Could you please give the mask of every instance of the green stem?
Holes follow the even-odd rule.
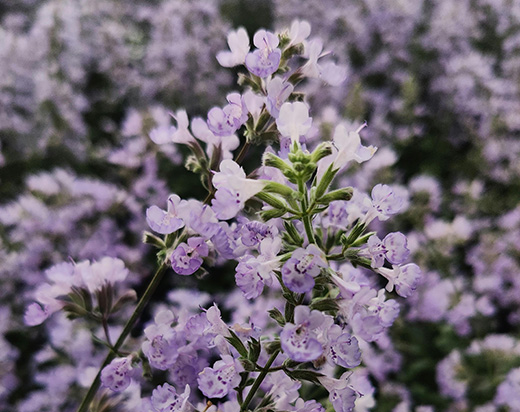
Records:
[[[249,404],[253,398],[261,384],[269,372],[270,367],[280,352],[280,350],[276,350],[271,356],[258,376],[252,386],[244,402],[241,406],[240,412],[246,411]]]
[[[113,350],[108,353],[92,384],[77,411],[78,412],[86,412],[100,386],[100,381],[101,371],[115,358],[116,354],[123,344],[130,333],[135,323],[142,313],[156,289],[162,279],[164,273],[169,266],[164,262],[163,262],[154,275],[151,281],[136,307],[132,315],[125,325],[117,341],[113,346]]]
[[[308,192],[304,182],[300,179],[298,182],[298,186],[299,192],[303,194],[302,201],[301,199],[302,220],[304,224],[305,230],[310,244],[315,243],[314,233],[312,227],[311,219],[309,215],[308,200]]]

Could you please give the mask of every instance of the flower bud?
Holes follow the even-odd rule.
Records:
[[[330,202],[340,200],[347,201],[351,199],[353,194],[353,190],[352,187],[346,187],[348,188],[344,188],[332,191],[326,194],[320,198],[318,199],[318,203],[323,204],[329,204]]]

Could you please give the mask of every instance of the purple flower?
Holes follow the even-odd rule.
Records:
[[[339,66],[332,62],[327,62],[323,64],[318,64],[318,59],[322,57],[323,44],[320,39],[315,39],[307,43],[305,53],[308,57],[308,61],[303,68],[303,71],[306,76],[320,78],[325,82],[333,86],[338,86],[345,81],[347,74],[347,70],[345,66]]]
[[[278,118],[276,120],[276,124],[282,137],[290,137],[292,143],[299,142],[301,136],[303,136],[310,130],[312,123],[312,119],[309,115],[309,110],[307,105],[303,102],[286,102],[281,106]]]
[[[267,85],[267,92],[266,107],[271,116],[276,119],[279,115],[280,109],[282,105],[292,93],[294,89],[293,85],[279,77],[274,77]]]
[[[323,352],[323,347],[318,339],[314,330],[322,326],[326,323],[326,316],[322,313],[316,310],[310,310],[309,307],[300,305],[295,308],[294,319],[295,324],[287,323],[280,334],[281,345],[284,352],[292,359],[299,362],[303,362],[312,361],[320,357]]]
[[[28,326],[34,326],[39,325],[45,321],[49,315],[49,314],[45,307],[41,308],[43,307],[37,303],[31,303],[27,308],[24,315],[24,323]]]
[[[353,411],[357,397],[356,393],[352,388],[348,380],[349,372],[345,372],[340,379],[335,379],[324,376],[318,378],[319,382],[326,388],[329,393],[329,400],[332,404],[336,412],[349,412]]]
[[[182,208],[178,211],[188,227],[206,239],[209,239],[217,233],[220,229],[219,222],[212,208],[195,199],[191,199],[182,203]]]
[[[146,212],[146,220],[151,229],[160,234],[169,234],[174,232],[183,227],[184,227],[184,223],[183,219],[179,218],[177,210],[181,201],[180,196],[173,194],[168,197],[168,205],[167,212],[154,205],[148,208]]]
[[[323,226],[326,228],[330,227],[339,228],[345,228],[348,224],[347,202],[340,200],[330,202],[327,212],[327,214],[323,219]]]
[[[127,357],[123,358],[116,358],[101,371],[101,382],[103,386],[108,388],[116,392],[124,391],[131,383],[131,374],[133,370],[131,357]]]
[[[403,297],[409,297],[418,286],[422,273],[419,267],[413,263],[402,266],[393,265],[392,269],[382,267],[377,269],[378,273],[382,274],[388,281],[386,288],[388,291],[392,291],[395,285],[396,292]]]
[[[404,205],[404,199],[394,193],[394,192],[390,186],[382,184],[378,184],[373,188],[371,193],[372,199],[371,205],[372,207],[367,214],[364,219],[367,224],[377,217],[382,221],[387,220],[390,216],[400,212]]]
[[[184,243],[179,244],[170,257],[173,270],[180,275],[191,275],[199,269],[203,262],[202,257],[208,256],[209,248],[204,239],[200,237],[193,237],[188,239],[188,244]]]
[[[224,355],[221,360],[216,362],[213,366],[213,368],[205,368],[199,375],[198,380],[199,388],[204,395],[209,398],[221,398],[227,395],[230,390],[239,384],[240,380],[240,376],[239,373],[243,371],[242,365],[230,355]]]
[[[361,351],[360,351],[357,339],[337,325],[333,325],[327,332],[328,346],[328,350],[327,357],[336,364],[348,368],[352,368],[358,366],[361,362]]]
[[[214,186],[217,190],[215,197],[212,202],[212,206],[218,218],[225,220],[233,218],[243,207],[245,202],[250,198],[263,189],[265,182],[252,179],[247,179],[244,171],[237,163],[229,159],[224,159],[220,165],[220,171],[215,174],[212,181]]]
[[[290,259],[289,258],[282,268],[282,276],[284,284],[293,292],[304,293],[311,291],[313,288],[315,283],[314,279],[320,272],[322,267],[326,267],[327,265],[322,256],[323,252],[313,244],[310,244],[306,249],[300,248],[294,251]]]
[[[247,299],[252,299],[258,297],[262,292],[265,285],[270,286],[272,282],[273,270],[278,269],[280,264],[277,254],[281,247],[281,242],[280,238],[265,238],[260,245],[260,255],[256,257],[248,256],[241,260],[236,269],[235,279],[237,285],[244,294]]]
[[[192,408],[188,401],[190,393],[190,387],[186,384],[183,394],[177,394],[175,388],[167,383],[162,384],[152,391],[151,402],[155,412],[187,412],[193,409]]]
[[[261,241],[267,237],[273,238],[278,234],[278,230],[276,227],[268,225],[264,223],[256,221],[250,221],[243,225],[240,230],[241,240],[244,245],[250,247],[258,245]]]
[[[251,53],[248,53],[245,59],[245,65],[250,72],[255,75],[262,78],[268,77],[278,70],[281,58],[281,50],[277,47],[279,43],[278,37],[274,34],[268,31],[261,29],[255,33],[253,40],[254,44],[258,49]]]
[[[402,264],[409,256],[410,252],[407,246],[407,241],[406,236],[399,232],[395,232],[387,235],[382,242],[375,234],[368,239],[367,245],[368,247],[366,251],[368,256],[371,257],[372,261],[371,266],[375,268],[383,266],[385,257],[391,264]]]
[[[249,39],[247,32],[242,26],[235,31],[228,32],[227,41],[230,51],[220,51],[216,57],[220,65],[224,67],[233,67],[244,63],[246,56],[250,50]]]
[[[232,93],[227,96],[228,104],[224,108],[214,107],[208,112],[208,116],[207,125],[211,132],[218,136],[228,136],[233,134],[247,121],[248,115],[247,107],[245,101],[239,93]]]

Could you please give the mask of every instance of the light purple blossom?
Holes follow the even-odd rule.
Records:
[[[370,208],[363,220],[367,225],[370,222],[377,216],[379,220],[383,221],[387,220],[389,217],[398,213],[403,209],[405,200],[397,194],[394,191],[391,187],[385,184],[377,184],[372,190],[371,195],[372,199],[370,204]]]
[[[382,267],[377,269],[378,273],[382,274],[388,281],[386,288],[388,291],[392,291],[395,285],[396,292],[403,297],[409,297],[418,286],[422,273],[419,267],[414,262],[406,265],[400,266],[393,265],[392,269]]]
[[[340,379],[335,379],[324,376],[322,377],[318,377],[319,382],[326,388],[329,393],[329,400],[332,404],[336,412],[350,412],[354,410],[355,402],[357,398],[356,392],[352,388],[348,380],[349,372],[344,373]]]
[[[175,388],[167,383],[165,383],[161,386],[159,386],[153,390],[151,398],[152,406],[156,412],[187,412],[193,409],[192,408],[188,400],[190,393],[190,388],[187,384],[183,393],[178,395]]]
[[[169,234],[174,232],[183,227],[184,227],[184,221],[179,216],[178,209],[181,203],[180,197],[175,194],[169,195],[168,201],[167,212],[154,205],[148,208],[146,212],[146,220],[151,229],[160,234]]]
[[[218,218],[225,220],[233,218],[243,207],[245,202],[264,188],[266,182],[251,179],[247,179],[244,171],[237,163],[229,159],[224,159],[220,165],[220,171],[213,176],[213,184],[217,191],[212,202],[212,206]]]
[[[171,255],[170,258],[173,270],[180,275],[191,275],[199,269],[203,262],[203,257],[207,257],[209,252],[209,248],[204,239],[200,237],[192,237],[187,240],[188,243],[180,243]]]
[[[246,56],[250,49],[249,38],[246,30],[242,26],[235,31],[228,32],[227,41],[230,51],[220,51],[216,57],[220,65],[224,67],[233,67],[242,64],[244,64]]]
[[[281,106],[278,118],[276,120],[278,130],[283,137],[290,137],[291,142],[299,142],[301,136],[303,136],[310,130],[312,123],[312,119],[309,115],[309,108],[304,102],[286,102]]]
[[[300,305],[295,308],[294,317],[294,324],[287,323],[280,334],[281,345],[284,352],[292,359],[299,362],[313,361],[322,355],[323,351],[323,346],[318,339],[315,330],[327,323],[326,315],[316,310],[310,310],[309,307]]]
[[[323,253],[319,248],[312,244],[305,249],[301,248],[295,250],[290,258],[285,263],[282,268],[282,278],[284,283],[291,291],[299,293],[305,293],[311,291],[313,288],[315,283],[314,278],[320,274],[321,269],[327,266]]]
[[[126,357],[122,358],[116,358],[101,371],[101,382],[103,386],[108,388],[116,392],[124,391],[131,383],[131,375],[133,370],[131,357]]]
[[[273,271],[279,268],[280,262],[277,255],[281,247],[281,239],[277,237],[273,238],[265,238],[260,245],[260,253],[257,257],[251,256],[247,256],[242,259],[236,268],[235,280],[237,285],[247,299],[252,299],[257,297],[262,293],[264,286],[271,286],[273,277]]]
[[[326,357],[336,364],[348,368],[353,368],[357,366],[361,363],[361,351],[360,351],[357,339],[349,333],[345,331],[338,325],[333,325],[327,332],[328,348]]]
[[[390,263],[398,265],[406,261],[410,253],[409,249],[407,247],[407,241],[406,236],[399,232],[395,232],[387,235],[382,241],[376,235],[372,235],[367,242],[367,248],[364,252],[372,261],[371,266],[375,268],[383,266],[385,257]]]
[[[323,42],[319,39],[315,39],[307,43],[305,53],[308,58],[308,61],[303,68],[303,71],[306,76],[320,78],[325,82],[332,86],[338,86],[345,81],[347,75],[347,71],[346,67],[337,65],[332,62],[329,62],[318,64],[318,59],[325,56],[327,54],[322,54],[323,48]]]
[[[294,90],[294,86],[290,83],[277,76],[275,77],[268,83],[266,88],[267,90],[266,107],[271,116],[276,119],[279,115],[281,106],[288,98]]]
[[[24,314],[24,323],[28,326],[34,326],[39,325],[45,321],[48,318],[49,314],[45,307],[43,307],[39,304],[34,302],[28,306]]]
[[[253,42],[257,49],[253,52],[248,53],[245,59],[245,65],[250,72],[258,77],[265,78],[271,75],[277,71],[281,60],[281,50],[277,47],[279,43],[278,37],[274,33],[261,29],[254,34]]]
[[[204,395],[209,398],[221,398],[227,395],[231,389],[238,385],[240,381],[240,377],[239,373],[243,371],[241,363],[229,355],[223,355],[221,360],[214,363],[213,368],[205,368],[199,375],[198,380],[199,388]]]
[[[248,111],[245,101],[239,93],[232,93],[227,96],[228,104],[224,108],[214,107],[208,112],[208,116],[207,125],[211,132],[218,136],[228,136],[234,134],[246,121],[248,117]]]

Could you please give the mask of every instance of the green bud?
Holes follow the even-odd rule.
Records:
[[[353,188],[351,187],[346,187],[348,188],[344,188],[332,191],[328,193],[321,197],[318,201],[321,204],[329,204],[330,202],[340,200],[347,201],[351,199],[353,194]]]
[[[285,202],[279,198],[273,195],[267,193],[263,191],[261,191],[255,195],[257,198],[263,201],[271,206],[276,209],[281,210],[287,211],[287,206]]]
[[[269,152],[265,152],[263,158],[263,162],[264,166],[274,167],[280,170],[285,174],[287,172],[292,172],[292,169],[290,165],[289,165],[283,160],[274,154]]]
[[[312,152],[311,157],[311,161],[315,163],[316,163],[321,159],[331,154],[332,154],[332,144],[329,142],[323,142]]]
[[[256,367],[254,362],[248,359],[240,359],[240,361],[245,371],[251,372],[255,371]]]
[[[366,227],[365,223],[360,223],[358,222],[347,236],[346,234],[343,234],[340,239],[345,248],[349,247],[350,246],[355,243],[362,234]]]
[[[267,353],[270,354],[271,354],[278,350],[278,351],[281,350],[281,345],[280,340],[273,340],[275,341],[268,342],[264,344],[264,347]]]
[[[278,218],[284,216],[287,212],[287,210],[271,209],[267,210],[265,210],[260,212],[260,217],[261,217],[263,221],[267,222],[271,219]]]
[[[277,308],[274,308],[268,311],[270,317],[275,320],[278,324],[278,325],[282,327],[286,324],[284,316]]]
[[[288,186],[285,185],[274,181],[267,181],[266,185],[264,187],[263,191],[270,193],[274,193],[279,194],[285,197],[293,197],[295,192],[295,191]]]
[[[143,235],[143,243],[152,245],[160,249],[164,248],[165,244],[163,240],[157,236],[151,233],[152,232],[145,231]]]

